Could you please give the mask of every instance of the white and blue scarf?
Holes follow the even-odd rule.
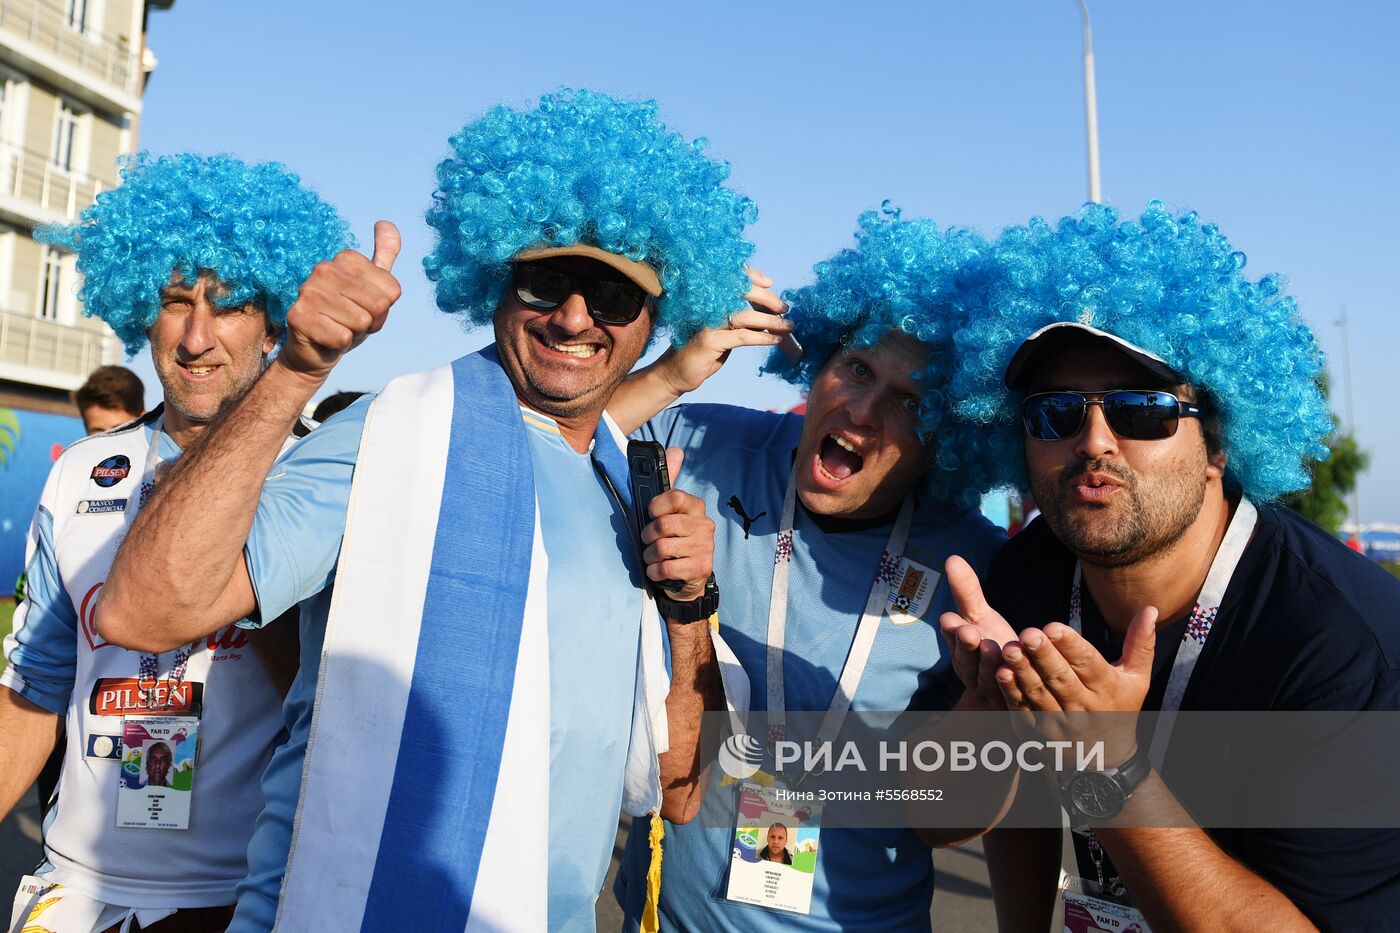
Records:
[[[539,929],[546,928],[550,694],[546,596],[548,563],[540,532],[529,449],[517,399],[492,347],[439,369],[394,380],[372,404],[364,424],[322,654],[316,699],[276,929],[288,931]],[[643,633],[622,806],[635,816],[658,811],[661,797],[657,756],[668,748],[664,700],[669,687],[664,629],[648,594],[637,592]],[[630,499],[620,433],[606,418],[595,439],[593,455],[623,500]]]

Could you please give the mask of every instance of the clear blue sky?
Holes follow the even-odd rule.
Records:
[[[327,388],[377,388],[396,374],[435,366],[485,342],[485,332],[466,333],[435,310],[420,262],[430,243],[422,217],[448,134],[495,102],[524,103],[561,84],[656,98],[674,128],[712,139],[712,153],[732,161],[734,183],[759,203],[755,263],[786,287],[808,281],[812,263],[849,243],[857,213],[890,197],[907,212],[995,234],[1003,225],[1073,212],[1086,195],[1079,15],[1074,0],[997,0],[888,3],[773,2],[504,4],[411,0],[396,3],[316,0],[179,0],[172,11],[152,14],[150,44],[160,62],[147,95],[140,143],[153,151],[220,151],[287,162],[342,210],[363,242],[380,216],[396,220],[406,237],[399,273],[406,292],[385,332],[350,355]],[[1095,28],[1104,199],[1134,213],[1153,196],[1213,218],[1249,258],[1250,273],[1283,272],[1328,353],[1335,378],[1334,407],[1344,413],[1339,307],[1349,312],[1358,434],[1374,461],[1360,488],[1364,520],[1400,522],[1400,433],[1395,271],[1400,254],[1400,83],[1393,66],[1400,7],[1380,0],[1339,4],[1262,0],[1144,4],[1089,0]],[[703,391],[704,398],[777,408],[797,401],[790,387],[756,374],[758,358],[740,356]]]

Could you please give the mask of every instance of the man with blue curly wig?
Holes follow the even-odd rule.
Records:
[[[651,499],[650,518],[634,543],[624,439],[603,410],[658,327],[681,340],[742,304],[753,205],[723,185],[728,169],[658,120],[656,104],[563,90],[524,110],[497,106],[452,137],[428,220],[438,240],[424,264],[442,310],[495,328],[496,344],[433,371],[400,379],[334,417],[264,479],[277,454],[274,436],[316,392],[344,353],[382,325],[400,290],[390,270],[400,244],[392,223],[379,224],[372,258],[348,251],[315,271],[290,311],[288,340],[275,362],[160,498],[174,520],[202,516],[207,574],[174,587],[166,572],[181,548],[160,523],[138,521],[100,609],[103,631],[137,645],[170,645],[198,635],[206,618],[265,620],[302,599],[304,664],[287,702],[291,739],[274,757],[263,782],[268,804],[250,848],[250,871],[231,930],[453,930],[491,928],[591,930],[620,811],[686,818],[671,785],[694,769],[700,711],[720,688],[706,625],[719,597],[711,569],[713,527],[699,500],[676,489]],[[651,597],[646,580],[671,584]]]
[[[124,651],[94,627],[94,607],[131,518],[144,507],[164,470],[207,434],[210,424],[256,381],[279,338],[289,308],[313,266],[349,244],[347,227],[334,210],[280,164],[247,164],[229,156],[140,156],[123,165],[121,186],[102,193],[73,225],[40,229],[37,238],[76,252],[85,312],[109,323],[132,354],[149,344],[163,399],[151,412],[71,445],[53,466],[31,529],[26,597],[16,612],[0,692],[0,814],[14,807],[66,721],[60,789],[44,834],[46,862],[22,888],[20,915],[33,911],[34,929],[222,930],[230,918],[254,820],[264,804],[256,785],[282,732],[281,703],[288,681],[231,620],[206,619],[202,637],[167,651]],[[171,774],[180,803],[164,791],[150,799],[121,787],[122,777],[142,774],[139,744],[124,749],[125,739],[151,717],[172,717],[200,750],[192,786]],[[198,544],[185,548],[174,581],[201,558]],[[192,543],[202,540],[200,516],[190,516],[182,532]],[[281,434],[279,449],[310,427],[293,421]]]
[[[1070,812],[1080,879],[1065,891],[1066,918],[1102,913],[1162,929],[1385,929],[1400,909],[1400,832],[1390,829],[1198,829],[1189,814],[1203,798],[1236,787],[1224,777],[1231,756],[1251,762],[1250,795],[1273,787],[1282,770],[1246,729],[1220,735],[1206,758],[1168,746],[1175,718],[1137,715],[1181,711],[1400,710],[1400,582],[1274,500],[1308,484],[1308,462],[1323,455],[1331,421],[1321,390],[1322,355],[1277,275],[1247,279],[1244,260],[1214,225],[1153,203],[1135,220],[1095,204],[1053,226],[1040,220],[1004,231],[995,252],[1006,273],[989,314],[966,334],[984,353],[963,355],[952,390],[968,416],[1021,425],[1028,481],[1043,514],[1002,550],[987,581],[989,602],[968,613],[1001,630],[1000,690],[1014,711],[1123,711],[1138,722],[1110,751],[1107,769],[1062,773],[1046,784]],[[1058,831],[1023,848],[1015,882],[1047,921],[1059,851]],[[1322,826],[1331,789],[1310,787],[1303,808]]]
[[[984,314],[993,273],[989,244],[973,232],[900,217],[894,210],[861,216],[855,245],[816,265],[814,283],[786,294],[791,313],[756,273],[750,309],[631,378],[609,409],[630,427],[710,377],[738,345],[777,345],[767,367],[807,391],[805,414],[781,414],[723,405],[685,404],[666,409],[641,427],[641,436],[681,447],[693,468],[681,481],[717,517],[716,566],[727,587],[718,627],[755,689],[749,708],[766,713],[770,729],[789,712],[980,709],[980,694],[963,690],[962,677],[975,678],[980,634],[949,632],[952,651],[939,635],[940,615],[955,606],[952,588],[940,582],[946,565],[956,575],[985,570],[1005,535],[978,512],[979,495],[999,482],[1017,438],[1005,428],[963,420],[951,407],[948,388],[969,324]],[[659,904],[660,927],[679,930],[749,930],[928,929],[934,884],[930,845],[953,845],[978,831],[823,828],[809,903],[767,910],[744,878],[764,872],[762,864],[732,857],[734,793],[716,769],[695,823],[667,828]],[[644,896],[645,840],[633,832],[617,888],[631,928],[653,925]],[[791,331],[806,355],[783,352],[781,343]],[[964,818],[977,824],[969,794],[958,794]]]

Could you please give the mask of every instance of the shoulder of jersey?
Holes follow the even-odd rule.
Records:
[[[66,448],[62,457],[67,457],[85,445],[99,445],[117,439],[122,439],[154,423],[163,414],[163,401],[146,413],[123,424],[98,434],[81,438],[75,441]],[[319,423],[302,415],[293,426],[291,439],[298,440],[308,435]]]
[[[142,415],[107,431],[81,438],[70,444],[65,450],[63,456],[67,456],[84,445],[101,444],[106,441],[128,435],[155,422],[163,412],[163,402]]]
[[[782,448],[785,454],[802,428],[802,416],[790,413],[766,411],[739,406],[714,403],[688,403],[684,415],[704,432],[704,443],[724,448],[736,448],[753,452],[774,448]]]

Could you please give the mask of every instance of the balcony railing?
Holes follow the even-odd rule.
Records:
[[[45,211],[55,213],[72,220],[84,209],[93,203],[98,193],[114,185],[80,173],[66,171],[54,163],[51,157],[7,143],[0,142],[0,192]]]
[[[105,334],[79,329],[32,315],[0,310],[0,362],[49,371],[63,376],[83,378],[96,367],[116,361],[116,347]]]
[[[128,94],[138,94],[139,68],[138,53],[124,40],[112,40],[77,32],[66,24],[62,6],[39,0],[0,0],[0,30],[23,38],[36,47],[54,55],[60,60],[77,68],[84,73]]]

